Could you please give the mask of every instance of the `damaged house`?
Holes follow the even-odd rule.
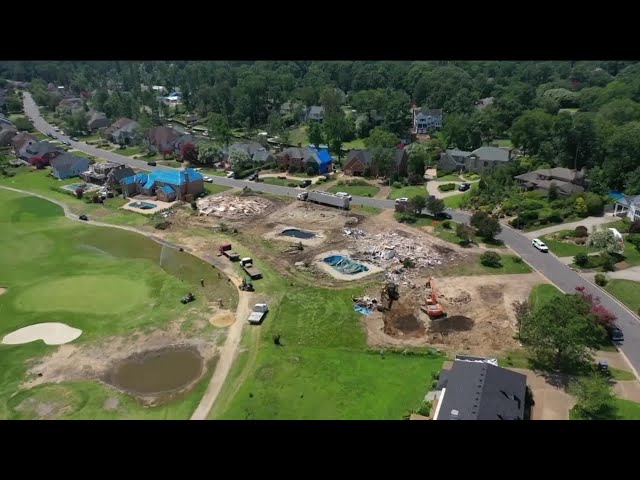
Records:
[[[158,200],[169,202],[176,200],[186,201],[190,201],[204,192],[203,175],[191,168],[187,168],[182,170],[174,170],[158,169],[148,173],[139,173],[123,178],[120,183],[122,188],[122,193],[124,197],[130,197],[140,194],[147,196],[157,196]]]
[[[319,150],[310,146],[305,148],[297,147],[286,148],[281,152],[276,155],[276,161],[280,167],[288,169],[295,167],[305,171],[311,162],[317,164],[319,173],[324,174],[331,172],[333,169],[333,159],[328,150],[323,148]]]
[[[375,168],[372,154],[369,150],[363,149],[349,151],[346,162],[343,168],[344,174],[352,176],[364,176],[366,172],[373,177],[379,175]],[[402,148],[394,148],[393,156],[393,160],[397,173],[401,176],[407,176],[408,153]]]

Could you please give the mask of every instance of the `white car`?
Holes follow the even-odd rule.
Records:
[[[236,175],[235,174],[234,172],[230,172],[225,176],[228,178],[232,178]]]
[[[409,198],[405,197],[403,197],[395,200],[395,203],[398,204],[402,204],[407,203],[409,202]]]
[[[539,239],[538,240],[537,238],[532,240],[532,245],[537,249],[542,252],[546,252],[545,253],[549,251],[547,246]]]
[[[352,200],[352,196],[346,192],[338,192],[337,191],[336,196],[343,197],[345,197],[349,199],[350,201]]]
[[[203,178],[204,182],[211,183],[213,183],[213,179],[212,178],[208,176],[204,176]]]

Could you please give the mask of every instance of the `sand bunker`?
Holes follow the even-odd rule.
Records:
[[[4,294],[5,292],[6,294],[7,289],[3,287],[0,287],[0,295]]]
[[[60,345],[68,343],[78,338],[83,332],[79,329],[74,328],[62,323],[54,323],[43,323],[31,325],[15,331],[5,336],[2,341],[3,344],[13,345],[29,343],[35,341],[40,340],[44,341],[46,345]]]
[[[236,318],[234,313],[230,311],[226,310],[221,310],[214,315],[210,320],[210,322],[213,326],[220,327],[227,327],[231,325],[235,322]]]

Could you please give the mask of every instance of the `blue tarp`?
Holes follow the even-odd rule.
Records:
[[[364,315],[371,315],[373,312],[374,311],[366,308],[366,307],[359,305],[355,304],[357,305],[354,305],[354,310]]]

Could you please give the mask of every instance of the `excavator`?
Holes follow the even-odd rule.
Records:
[[[447,315],[446,313],[441,305],[439,304],[434,284],[433,278],[431,276],[427,278],[426,285],[427,290],[426,301],[426,305],[421,306],[421,310],[427,314],[431,319],[439,318]]]
[[[384,303],[386,299],[388,302],[386,309],[390,310],[394,301],[399,299],[398,284],[391,282],[385,282],[381,289],[380,300],[380,304],[384,309]]]

